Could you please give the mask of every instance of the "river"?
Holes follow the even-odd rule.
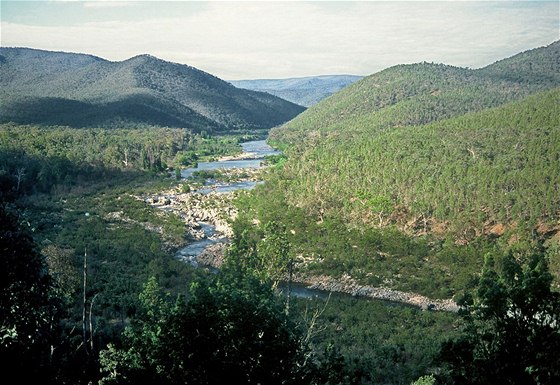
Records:
[[[337,296],[360,298],[374,300],[380,300],[388,306],[411,306],[437,310],[456,312],[459,308],[453,300],[435,300],[413,293],[403,292],[386,288],[361,286],[354,282],[342,282],[333,278],[325,279],[309,288],[302,284],[292,286],[291,292],[294,296],[306,298],[315,297],[326,298],[333,293]],[[279,152],[273,149],[263,140],[242,143],[243,153],[240,159],[209,162],[200,162],[197,168],[182,169],[181,175],[185,179],[193,175],[195,171],[205,170],[209,171],[221,169],[257,169],[263,167],[262,163],[266,156],[279,154]],[[198,222],[202,234],[202,238],[191,243],[178,251],[176,257],[195,266],[198,266],[197,257],[209,246],[218,243],[228,243],[229,239],[223,234],[217,231],[214,225],[204,222]],[[245,181],[229,183],[218,183],[209,179],[202,188],[195,191],[202,194],[217,193],[229,193],[241,189],[252,189],[257,184],[263,182],[253,181]]]
[[[229,169],[256,169],[261,168],[266,156],[280,154],[280,152],[274,149],[267,144],[265,140],[259,140],[246,142],[241,144],[243,152],[243,158],[234,160],[228,160],[208,162],[200,162],[196,168],[188,168],[181,171],[182,178],[186,179],[194,174],[194,172],[205,170],[207,171]],[[176,257],[197,267],[198,264],[195,258],[209,246],[216,243],[227,243],[229,239],[216,231],[215,227],[211,224],[203,222],[199,223],[204,233],[204,238],[191,243],[178,251]],[[198,193],[207,194],[211,192],[220,193],[229,193],[241,189],[248,190],[254,188],[257,184],[263,182],[253,181],[243,181],[228,183],[219,183],[212,180],[208,180],[203,188],[197,190]]]

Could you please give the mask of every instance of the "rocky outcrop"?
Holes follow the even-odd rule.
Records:
[[[234,235],[229,222],[237,217],[237,210],[232,203],[233,195],[225,193],[218,193],[212,192],[208,194],[194,193],[181,193],[173,190],[154,195],[146,195],[138,198],[143,200],[152,206],[163,210],[172,212],[179,216],[186,224],[188,232],[192,239],[202,239],[205,235],[200,226],[200,222],[209,223],[216,227],[216,231],[227,237]]]
[[[217,243],[207,247],[203,252],[196,257],[196,261],[200,266],[209,267],[217,269],[221,267],[224,261],[225,253],[230,244],[224,243]]]
[[[457,312],[460,308],[452,299],[441,300],[433,299],[414,293],[405,292],[383,287],[376,287],[365,285],[361,285],[348,275],[337,278],[322,275],[312,276],[297,274],[293,278],[294,282],[300,283],[305,285],[310,289],[350,294],[359,297],[364,297],[402,303],[417,306],[425,310],[435,310],[442,311]]]

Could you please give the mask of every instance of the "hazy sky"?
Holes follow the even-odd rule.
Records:
[[[266,78],[282,78],[326,74],[349,74],[368,75],[396,64],[425,61],[477,68],[525,50],[549,44],[559,39],[559,1],[470,1],[466,2],[450,1],[346,1],[342,2],[324,1],[255,1],[251,2],[207,1],[196,2],[188,1],[1,1],[0,41],[2,46],[20,46],[60,51],[88,53],[112,60],[123,60],[138,54],[148,53],[166,60],[188,64],[227,80]]]

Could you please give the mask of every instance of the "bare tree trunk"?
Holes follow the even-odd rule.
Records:
[[[124,150],[124,158],[123,162],[126,168],[128,168],[128,150],[126,147]]]
[[[90,352],[93,353],[94,351],[94,340],[93,342],[94,333],[92,323],[92,311],[95,299],[99,293],[96,293],[93,297],[90,304],[89,317],[90,342]]]
[[[306,329],[304,333],[303,344],[307,345],[314,336],[326,330],[326,325],[316,330],[316,325],[317,321],[325,311],[330,301],[331,296],[332,292],[330,292],[328,297],[322,309],[316,308],[310,318],[308,312],[308,308],[306,307],[303,317],[304,321],[306,324]],[[311,351],[304,355],[304,366],[306,365],[307,361],[311,356]]]
[[[82,321],[83,337],[83,341],[84,347],[87,353],[87,343],[86,312],[87,298],[86,294],[87,278],[87,248],[84,253],[83,277],[83,308]]]
[[[25,168],[21,167],[23,168],[19,168],[16,170],[16,174],[17,182],[16,191],[19,191],[20,187],[22,181],[25,176]]]
[[[288,272],[287,293],[286,308],[285,310],[286,316],[289,316],[290,309],[291,293],[291,289],[293,270],[293,260],[291,257],[288,263]]]

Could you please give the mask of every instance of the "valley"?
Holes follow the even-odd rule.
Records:
[[[0,48],[0,172],[2,276],[0,358],[29,383],[89,384],[217,384],[227,375],[233,382],[284,384],[411,384],[426,378],[433,384],[497,383],[550,384],[560,378],[557,349],[560,345],[560,113],[560,42],[553,42],[475,70],[427,62],[394,66],[362,78],[334,79],[335,91],[303,107],[263,92],[244,90],[198,69],[144,55],[113,63],[95,56],[17,48]],[[251,87],[310,87],[309,99],[324,91],[325,84],[307,79],[302,83],[252,83]]]

